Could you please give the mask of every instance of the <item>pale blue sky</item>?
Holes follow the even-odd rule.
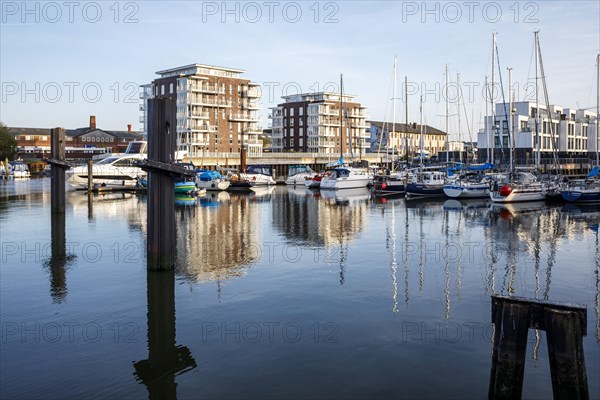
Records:
[[[155,71],[192,63],[199,63],[244,69],[248,78],[263,85],[262,115],[266,127],[268,108],[279,102],[285,84],[292,94],[298,87],[307,92],[321,90],[329,82],[339,82],[339,74],[344,73],[344,89],[369,108],[372,119],[391,119],[391,90],[393,57],[398,56],[398,93],[405,75],[427,93],[424,106],[425,122],[444,130],[445,102],[438,94],[443,91],[445,65],[449,64],[451,82],[461,73],[461,81],[473,89],[474,96],[467,96],[468,88],[463,87],[468,117],[474,120],[473,133],[478,129],[485,109],[482,90],[485,75],[491,73],[491,36],[496,31],[504,86],[508,83],[507,67],[513,67],[513,80],[518,88],[517,99],[524,99],[526,85],[534,77],[533,50],[534,30],[540,30],[540,40],[551,103],[569,107],[595,107],[596,91],[595,57],[600,50],[600,1],[476,2],[378,2],[344,1],[203,2],[195,1],[74,2],[70,7],[63,3],[29,2],[25,11],[21,1],[3,1],[0,31],[0,78],[2,85],[0,120],[10,126],[50,127],[61,126],[69,128],[86,126],[90,114],[96,115],[100,128],[125,130],[128,123],[139,129],[138,93],[135,85],[147,83],[156,77]],[[409,96],[409,120],[418,121],[419,93]],[[404,121],[404,104],[398,100],[397,121]],[[456,132],[457,118],[453,115],[449,132]],[[456,114],[456,105],[451,105],[451,114]]]

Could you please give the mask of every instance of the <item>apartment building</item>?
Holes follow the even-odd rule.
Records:
[[[255,157],[262,155],[262,141],[258,136],[263,132],[260,122],[258,101],[260,97],[260,85],[242,77],[244,70],[198,64],[191,64],[185,66],[158,71],[159,77],[149,84],[142,85],[140,109],[142,113],[141,119],[143,132],[147,135],[148,123],[148,100],[155,97],[168,97],[176,99],[177,141],[178,151],[190,157],[201,157],[206,152],[239,152],[243,145],[247,150],[248,156]]]
[[[328,92],[316,92],[285,96],[281,97],[286,101],[271,109],[272,129],[271,142],[272,152],[290,151],[329,154],[351,154],[358,155],[365,154],[369,144],[369,126],[366,121],[367,115],[367,108],[354,100],[356,96],[339,94]]]
[[[421,133],[421,125],[414,123],[405,124],[403,123],[397,123],[393,124],[389,122],[375,121],[369,121],[370,125],[371,139],[371,151],[376,152],[386,152],[387,149],[403,157],[407,154],[407,149],[410,156],[415,156],[420,147]],[[437,155],[441,152],[446,152],[446,133],[428,125],[423,125],[423,142],[422,146],[424,150],[428,151],[430,155]]]
[[[509,144],[508,129],[510,125],[514,134],[514,144],[516,158],[534,160],[538,151],[537,138],[539,138],[539,146],[540,158],[552,157],[552,153],[556,148],[559,157],[585,157],[593,155],[598,151],[597,130],[596,131],[597,118],[596,113],[590,110],[566,108],[552,104],[548,109],[545,105],[539,104],[539,116],[536,102],[515,102],[512,108],[512,126],[508,117],[509,113],[509,104],[501,103],[495,104],[495,114],[493,123],[491,116],[486,116],[484,123],[484,129],[478,133],[478,140],[479,156],[485,158],[491,143],[497,159],[501,148],[508,149]]]

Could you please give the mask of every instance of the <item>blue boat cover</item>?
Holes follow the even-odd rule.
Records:
[[[598,176],[600,170],[599,166],[595,166],[590,172],[588,175],[588,178],[592,178]]]
[[[204,171],[199,171],[198,170],[197,175],[201,181],[210,181],[214,179],[221,179],[224,177],[217,171],[210,170],[206,170]]]
[[[485,164],[475,165],[471,165],[467,167],[467,170],[474,171],[482,171],[495,168],[494,167],[494,164],[488,163],[486,162]]]

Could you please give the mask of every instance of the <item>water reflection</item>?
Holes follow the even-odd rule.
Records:
[[[147,276],[147,336],[148,358],[134,363],[134,376],[146,386],[150,399],[177,399],[177,385],[174,377],[197,367],[196,363],[188,347],[176,344],[175,296],[174,286],[175,280],[173,271],[148,271]]]
[[[247,193],[213,193],[198,199],[198,207],[180,207],[176,208],[177,240],[177,257],[176,270],[179,275],[196,282],[220,281],[242,276],[246,267],[260,257],[260,230],[261,210],[256,201],[257,196],[263,197],[257,193],[249,192]],[[269,196],[269,191],[264,195]]]
[[[67,252],[65,224],[65,213],[51,213],[51,255],[44,261],[44,265],[49,269],[50,275],[50,294],[54,303],[61,303],[66,300],[67,293],[66,272],[69,265],[75,260],[76,256]]]

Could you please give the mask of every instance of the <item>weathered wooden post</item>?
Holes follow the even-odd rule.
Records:
[[[492,299],[492,321],[495,327],[491,374],[488,394],[490,399],[512,399],[521,397],[522,391],[528,328],[546,330],[554,399],[589,399],[587,380],[583,348],[583,337],[587,332],[587,310],[585,306],[569,304],[564,304],[525,298],[500,296],[494,295]]]
[[[174,185],[173,178],[183,176],[195,176],[195,172],[172,164],[176,147],[176,100],[171,98],[155,98],[149,100],[148,106],[149,116],[148,145],[148,159],[137,164],[148,173],[148,197],[147,214],[148,226],[147,249],[147,269],[152,270],[166,270],[174,268],[176,245],[174,197]]]
[[[65,160],[65,133],[63,128],[55,128],[51,130],[51,158],[44,160],[51,165],[51,171],[52,175],[51,184],[51,213],[65,213],[65,170],[70,168],[70,166]]]
[[[8,180],[9,178],[9,161],[7,156],[5,159],[4,165],[5,167],[5,179]]]
[[[87,188],[88,192],[92,192],[94,188],[93,185],[93,160],[89,159],[87,163]]]

